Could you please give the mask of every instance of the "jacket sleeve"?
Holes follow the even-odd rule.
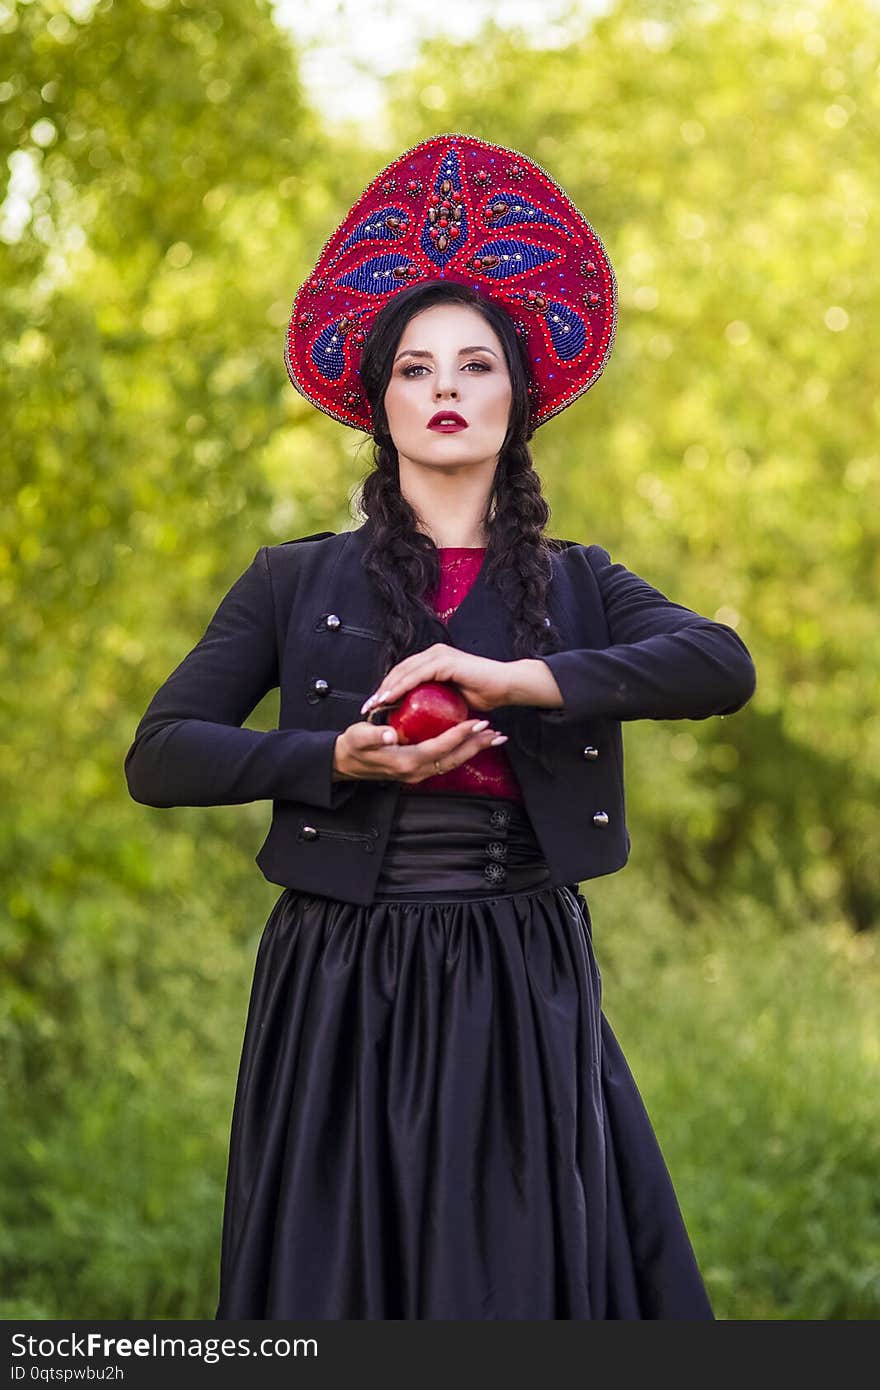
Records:
[[[563,695],[563,708],[541,710],[541,717],[551,723],[572,719],[607,716],[618,720],[703,718],[734,713],[747,703],[756,689],[756,673],[750,653],[738,634],[729,626],[706,618],[676,603],[621,564],[612,562],[608,551],[597,545],[586,547],[586,555],[598,581],[612,642],[607,648],[570,650],[543,656]]]
[[[332,767],[337,731],[282,730],[258,731],[240,727],[265,694],[280,683],[273,594],[265,545],[222,600],[201,639],[159,688],[139,723],[123,764],[129,791],[136,802],[156,807],[238,804],[264,799],[297,800],[332,810],[347,800],[358,784],[357,779],[332,781]]]

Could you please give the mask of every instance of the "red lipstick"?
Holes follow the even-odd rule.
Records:
[[[445,433],[451,433],[468,427],[467,421],[455,411],[448,410],[437,412],[428,423],[427,428]]]

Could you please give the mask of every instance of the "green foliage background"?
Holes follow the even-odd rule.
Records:
[[[289,387],[281,355],[291,297],[346,207],[390,157],[434,132],[461,130],[523,150],[554,174],[598,229],[619,275],[620,317],[616,350],[598,386],[534,439],[556,535],[600,543],[675,599],[738,627],[756,658],[759,690],[746,710],[724,720],[644,722],[625,729],[632,858],[624,873],[587,883],[608,1016],[628,1056],[663,1146],[719,1318],[876,1318],[880,1312],[877,1086],[878,878],[880,450],[868,343],[879,313],[875,258],[880,27],[870,0],[618,1],[555,49],[489,23],[474,42],[436,41],[387,84],[389,140],[378,149],[361,127],[327,128],[300,89],[297,52],[264,0],[0,1],[2,515],[0,521],[4,739],[0,748],[3,1136],[0,1164],[0,1316],[212,1317],[231,1100],[256,943],[277,891],[253,866],[270,807],[151,810],[129,801],[121,764],[142,710],[261,544],[352,524],[349,500],[368,466],[363,441],[316,412]],[[249,722],[270,728],[277,708],[270,696]]]

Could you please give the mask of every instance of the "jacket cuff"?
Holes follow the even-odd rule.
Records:
[[[333,762],[336,741],[341,731],[337,730],[311,731],[307,744],[303,746],[301,731],[292,750],[289,781],[289,794],[286,786],[287,778],[282,776],[281,783],[283,790],[278,794],[283,798],[305,802],[320,808],[334,810],[346,804],[361,783],[361,779],[333,780]],[[278,733],[283,737],[284,731]]]
[[[578,700],[583,686],[578,672],[584,672],[580,655],[571,650],[541,656],[539,659],[545,662],[555,679],[563,698],[563,706],[550,707],[540,706],[535,708],[542,723],[553,725],[584,719],[584,711],[578,708]],[[578,655],[578,659],[574,661],[565,659]]]

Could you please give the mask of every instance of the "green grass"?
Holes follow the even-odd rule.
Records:
[[[874,1319],[880,1316],[880,1133],[878,1103],[880,944],[874,934],[855,935],[843,924],[804,921],[796,933],[780,934],[769,912],[748,900],[711,910],[704,904],[699,921],[677,921],[633,870],[622,880],[584,884],[593,922],[594,945],[603,979],[603,1007],[635,1076],[665,1154],[718,1318],[732,1319]]]

